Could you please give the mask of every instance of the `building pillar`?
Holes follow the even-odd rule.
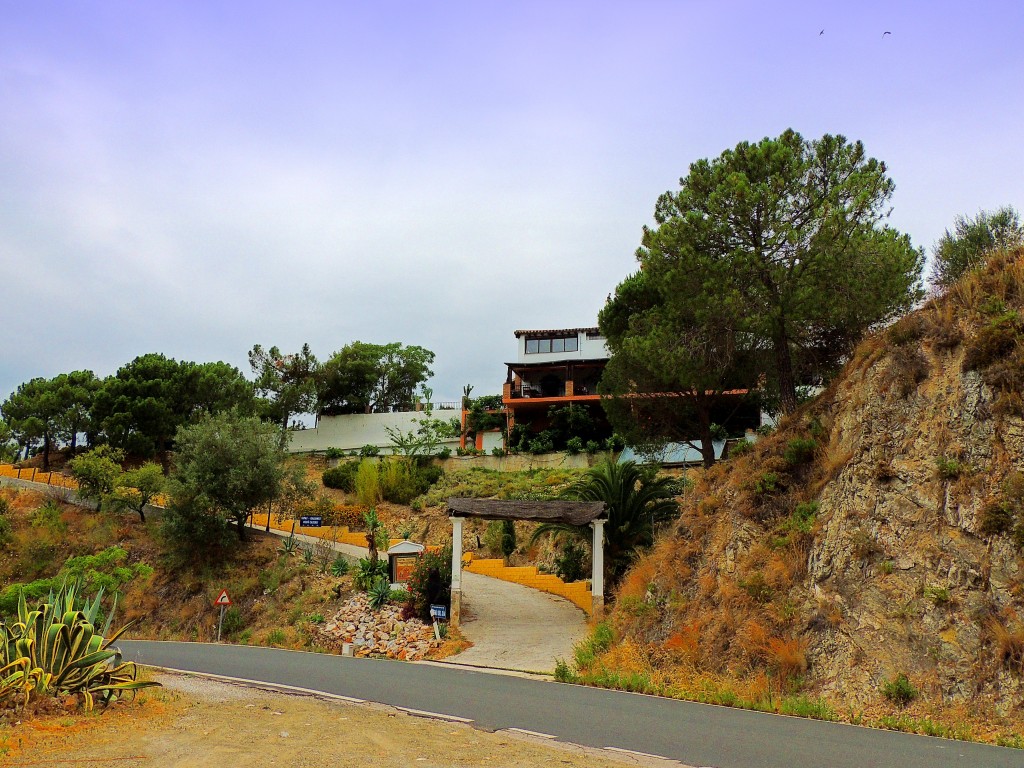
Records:
[[[463,518],[455,516],[450,516],[453,527],[452,553],[451,609],[449,619],[451,626],[459,626],[461,606],[461,581]]]
[[[605,520],[595,520],[590,523],[593,530],[592,551],[592,616],[598,620],[603,616],[604,608],[604,580],[603,576],[604,560],[604,537],[603,530]]]

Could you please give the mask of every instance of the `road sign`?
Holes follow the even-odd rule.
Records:
[[[430,605],[430,614],[432,618],[439,619],[447,619],[448,615],[448,610],[446,605]]]
[[[322,516],[300,516],[300,527],[308,528],[309,527],[321,527],[323,519]]]
[[[213,605],[223,606],[227,606],[232,604],[231,600],[226,589],[223,589],[215,601]]]

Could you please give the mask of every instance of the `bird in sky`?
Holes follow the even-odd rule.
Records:
[[[819,36],[821,36],[823,35],[825,30],[823,29],[819,32]]]
[[[891,35],[891,33],[890,31],[886,31],[884,32],[883,33],[883,37],[887,35]]]

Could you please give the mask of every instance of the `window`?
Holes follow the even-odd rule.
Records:
[[[525,350],[526,354],[577,352],[579,349],[579,343],[578,336],[539,337],[526,339]]]

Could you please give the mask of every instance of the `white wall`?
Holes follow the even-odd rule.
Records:
[[[321,417],[316,428],[292,431],[288,450],[293,453],[323,451],[332,447],[347,451],[357,450],[366,445],[373,445],[381,448],[383,453],[391,452],[392,442],[387,432],[388,428],[404,433],[417,430],[420,420],[427,418],[424,412],[397,412],[399,413],[354,414]],[[460,412],[453,410],[433,410],[433,418],[447,421],[453,418],[460,418]],[[455,450],[460,441],[456,438],[441,444]]]

